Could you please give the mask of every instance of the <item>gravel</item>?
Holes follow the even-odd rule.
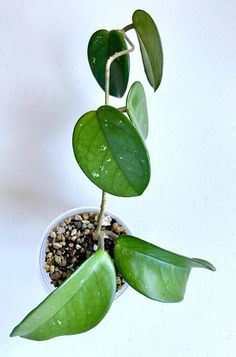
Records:
[[[93,236],[93,231],[95,230],[98,223],[98,214],[96,213],[85,212],[85,213],[67,218],[63,221],[51,231],[47,238],[47,243],[45,253],[45,259],[44,270],[48,273],[51,280],[50,282],[56,287],[60,286],[84,261],[90,257],[92,253],[96,252],[98,248],[98,242]],[[125,228],[116,221],[116,220],[109,216],[105,216],[102,225],[102,230],[109,231],[118,236],[126,233]],[[115,241],[111,238],[105,238],[105,247],[112,259],[114,259],[113,252]],[[125,282],[120,272],[116,270],[117,291],[121,289]]]

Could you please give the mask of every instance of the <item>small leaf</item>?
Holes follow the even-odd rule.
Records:
[[[145,139],[147,138],[148,132],[148,114],[147,110],[146,97],[144,89],[141,83],[137,81],[138,82],[134,82],[129,91],[127,97],[126,102],[127,112],[129,116],[129,117],[143,137]]]
[[[154,89],[154,92],[158,88],[161,82],[163,69],[163,54],[161,40],[155,23],[152,18],[149,14],[142,10],[136,10],[133,15],[133,24],[136,31],[139,42],[144,67],[147,78],[149,82]]]
[[[76,160],[83,171],[91,181],[103,190],[111,194],[118,196],[128,197],[141,195],[148,185],[150,178],[150,169],[149,156],[144,142],[134,126],[127,117],[118,110],[110,106],[102,106],[96,111],[92,111],[85,114],[79,119],[74,129],[73,138],[73,147]]]
[[[110,31],[104,30],[99,30],[94,33],[90,39],[88,46],[88,58],[91,70],[98,83],[105,92],[105,74],[106,64],[109,57],[116,53],[127,49],[126,41],[120,31],[114,30]],[[129,76],[129,54],[117,58],[111,65],[110,72],[110,95],[117,97],[122,97],[124,94],[127,88]]]
[[[33,340],[46,340],[57,336],[81,333],[86,331],[94,327],[103,319],[110,307],[113,300],[116,288],[116,275],[113,263],[108,253],[103,250],[99,250],[86,261],[58,288],[54,291],[41,303],[25,317],[19,325],[15,327],[10,336],[19,336]]]
[[[213,265],[206,261],[197,258],[191,259],[171,252],[160,248],[150,243],[144,241],[138,238],[126,235],[118,238],[114,250],[115,261],[119,270],[122,274],[125,280],[135,289],[149,298],[163,302],[176,302],[181,301],[184,297],[187,281],[192,267],[196,267],[205,268],[214,271],[215,269]]]

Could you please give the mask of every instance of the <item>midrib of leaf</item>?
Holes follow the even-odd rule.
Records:
[[[108,141],[106,137],[105,132],[101,124],[99,118],[98,120],[98,116],[97,115],[98,122],[104,137],[107,144],[112,154],[112,155],[115,160],[114,160],[119,169],[122,174],[122,175],[132,188],[135,193],[138,194],[137,190],[133,187],[132,182],[133,181],[129,180],[125,173],[123,171],[122,167],[121,167],[119,162],[116,158],[116,155],[114,155],[114,151],[115,152],[112,148],[109,141]],[[127,190],[126,191],[127,193]]]
[[[127,149],[125,149],[129,154],[134,155],[137,161],[138,161],[137,155],[131,151]],[[144,175],[140,175],[136,174],[136,176],[141,177]],[[112,142],[114,142],[113,140],[109,140]],[[118,144],[115,142],[117,144],[115,145],[120,145]],[[127,181],[129,182],[128,178]]]
[[[161,261],[161,262],[166,264],[169,265],[180,268],[184,269],[191,268],[188,266],[183,266],[168,262],[166,260],[159,258],[156,257],[148,253],[145,253],[141,251],[137,248],[130,247],[125,245],[123,245],[123,248],[125,248],[132,251],[132,250],[137,252],[142,255],[150,258],[156,261]],[[185,259],[186,259],[185,257],[181,256],[182,257]],[[121,246],[122,248],[122,245]]]
[[[74,293],[64,302],[63,306],[62,306],[57,309],[53,310],[48,319],[45,320],[41,323],[33,330],[23,335],[28,335],[29,333],[31,334],[35,332],[41,326],[45,324],[50,320],[54,317],[53,316],[60,312],[61,310],[65,309],[66,305],[72,300],[74,299],[74,298],[81,289],[83,294],[83,289],[86,284],[87,284],[89,277],[88,275],[87,279],[85,276],[85,281],[82,286],[78,286],[78,289],[74,290]],[[96,262],[95,265],[92,270],[91,273],[93,272],[93,275],[95,269],[99,263],[100,262]],[[38,308],[40,306],[39,304]],[[42,303],[43,305],[43,302]],[[37,310],[37,307],[36,308]]]

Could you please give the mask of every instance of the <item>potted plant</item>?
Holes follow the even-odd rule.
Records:
[[[140,196],[145,190],[150,180],[150,163],[145,141],[148,134],[148,121],[145,90],[140,82],[135,82],[129,90],[125,106],[117,109],[109,105],[109,96],[122,97],[126,91],[129,77],[129,53],[135,49],[127,34],[133,28],[137,35],[145,72],[149,82],[155,92],[161,83],[163,67],[163,55],[160,37],[156,26],[151,16],[142,10],[136,10],[133,15],[131,24],[120,30],[99,30],[92,35],[88,45],[88,58],[91,69],[98,83],[105,92],[105,104],[96,110],[84,114],[76,123],[73,134],[73,148],[75,157],[80,167],[90,180],[102,190],[102,200],[96,226],[93,227],[92,237],[97,243],[97,248],[67,279],[33,310],[13,330],[10,336],[19,336],[34,340],[46,340],[57,336],[81,333],[93,328],[104,318],[114,299],[116,288],[116,268],[130,286],[147,297],[162,302],[178,302],[183,299],[188,278],[192,268],[197,267],[215,270],[214,266],[205,260],[195,258],[191,259],[171,252],[128,234],[124,231],[120,234],[102,229],[107,193],[122,197]],[[106,249],[106,239],[113,239],[113,260]]]

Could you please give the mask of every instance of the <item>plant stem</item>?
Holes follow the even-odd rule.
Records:
[[[127,111],[127,107],[125,106],[123,107],[118,108],[119,111],[122,112],[126,112]]]
[[[106,235],[111,239],[115,241],[117,240],[118,236],[118,235],[111,231],[106,230],[105,232],[104,230],[105,235]]]
[[[120,31],[125,32],[126,32],[134,28],[134,26],[132,22],[131,24],[130,24],[126,26]]]
[[[96,229],[96,233],[98,240],[98,248],[104,249],[104,237],[101,233],[101,229],[102,223],[104,216],[105,207],[107,199],[105,191],[102,191],[102,198],[100,207],[100,211],[99,215],[98,224]]]
[[[109,58],[106,64],[105,79],[105,105],[108,105],[109,103],[109,96],[110,78],[110,68],[113,61],[117,58],[121,56],[126,55],[131,52],[134,51],[135,47],[134,45],[125,33],[125,31],[123,30],[119,30],[122,34],[131,47],[129,49],[118,52],[117,52]]]
[[[113,55],[108,59],[106,64],[105,79],[105,105],[109,105],[109,97],[110,77],[110,68],[112,63],[115,59],[119,57],[127,54],[133,51],[134,51],[135,47],[131,41],[127,36],[124,31],[128,31],[127,28],[130,29],[130,25],[129,25],[124,28],[125,29],[119,30],[122,34],[128,43],[130,44],[131,48],[118,52]],[[101,229],[102,223],[103,221],[106,202],[107,200],[105,191],[102,191],[102,197],[99,216],[98,223],[96,230],[94,231],[94,235],[98,240],[98,248],[104,249],[104,234],[102,234]],[[125,107],[123,108],[119,108],[122,109],[126,109]]]

